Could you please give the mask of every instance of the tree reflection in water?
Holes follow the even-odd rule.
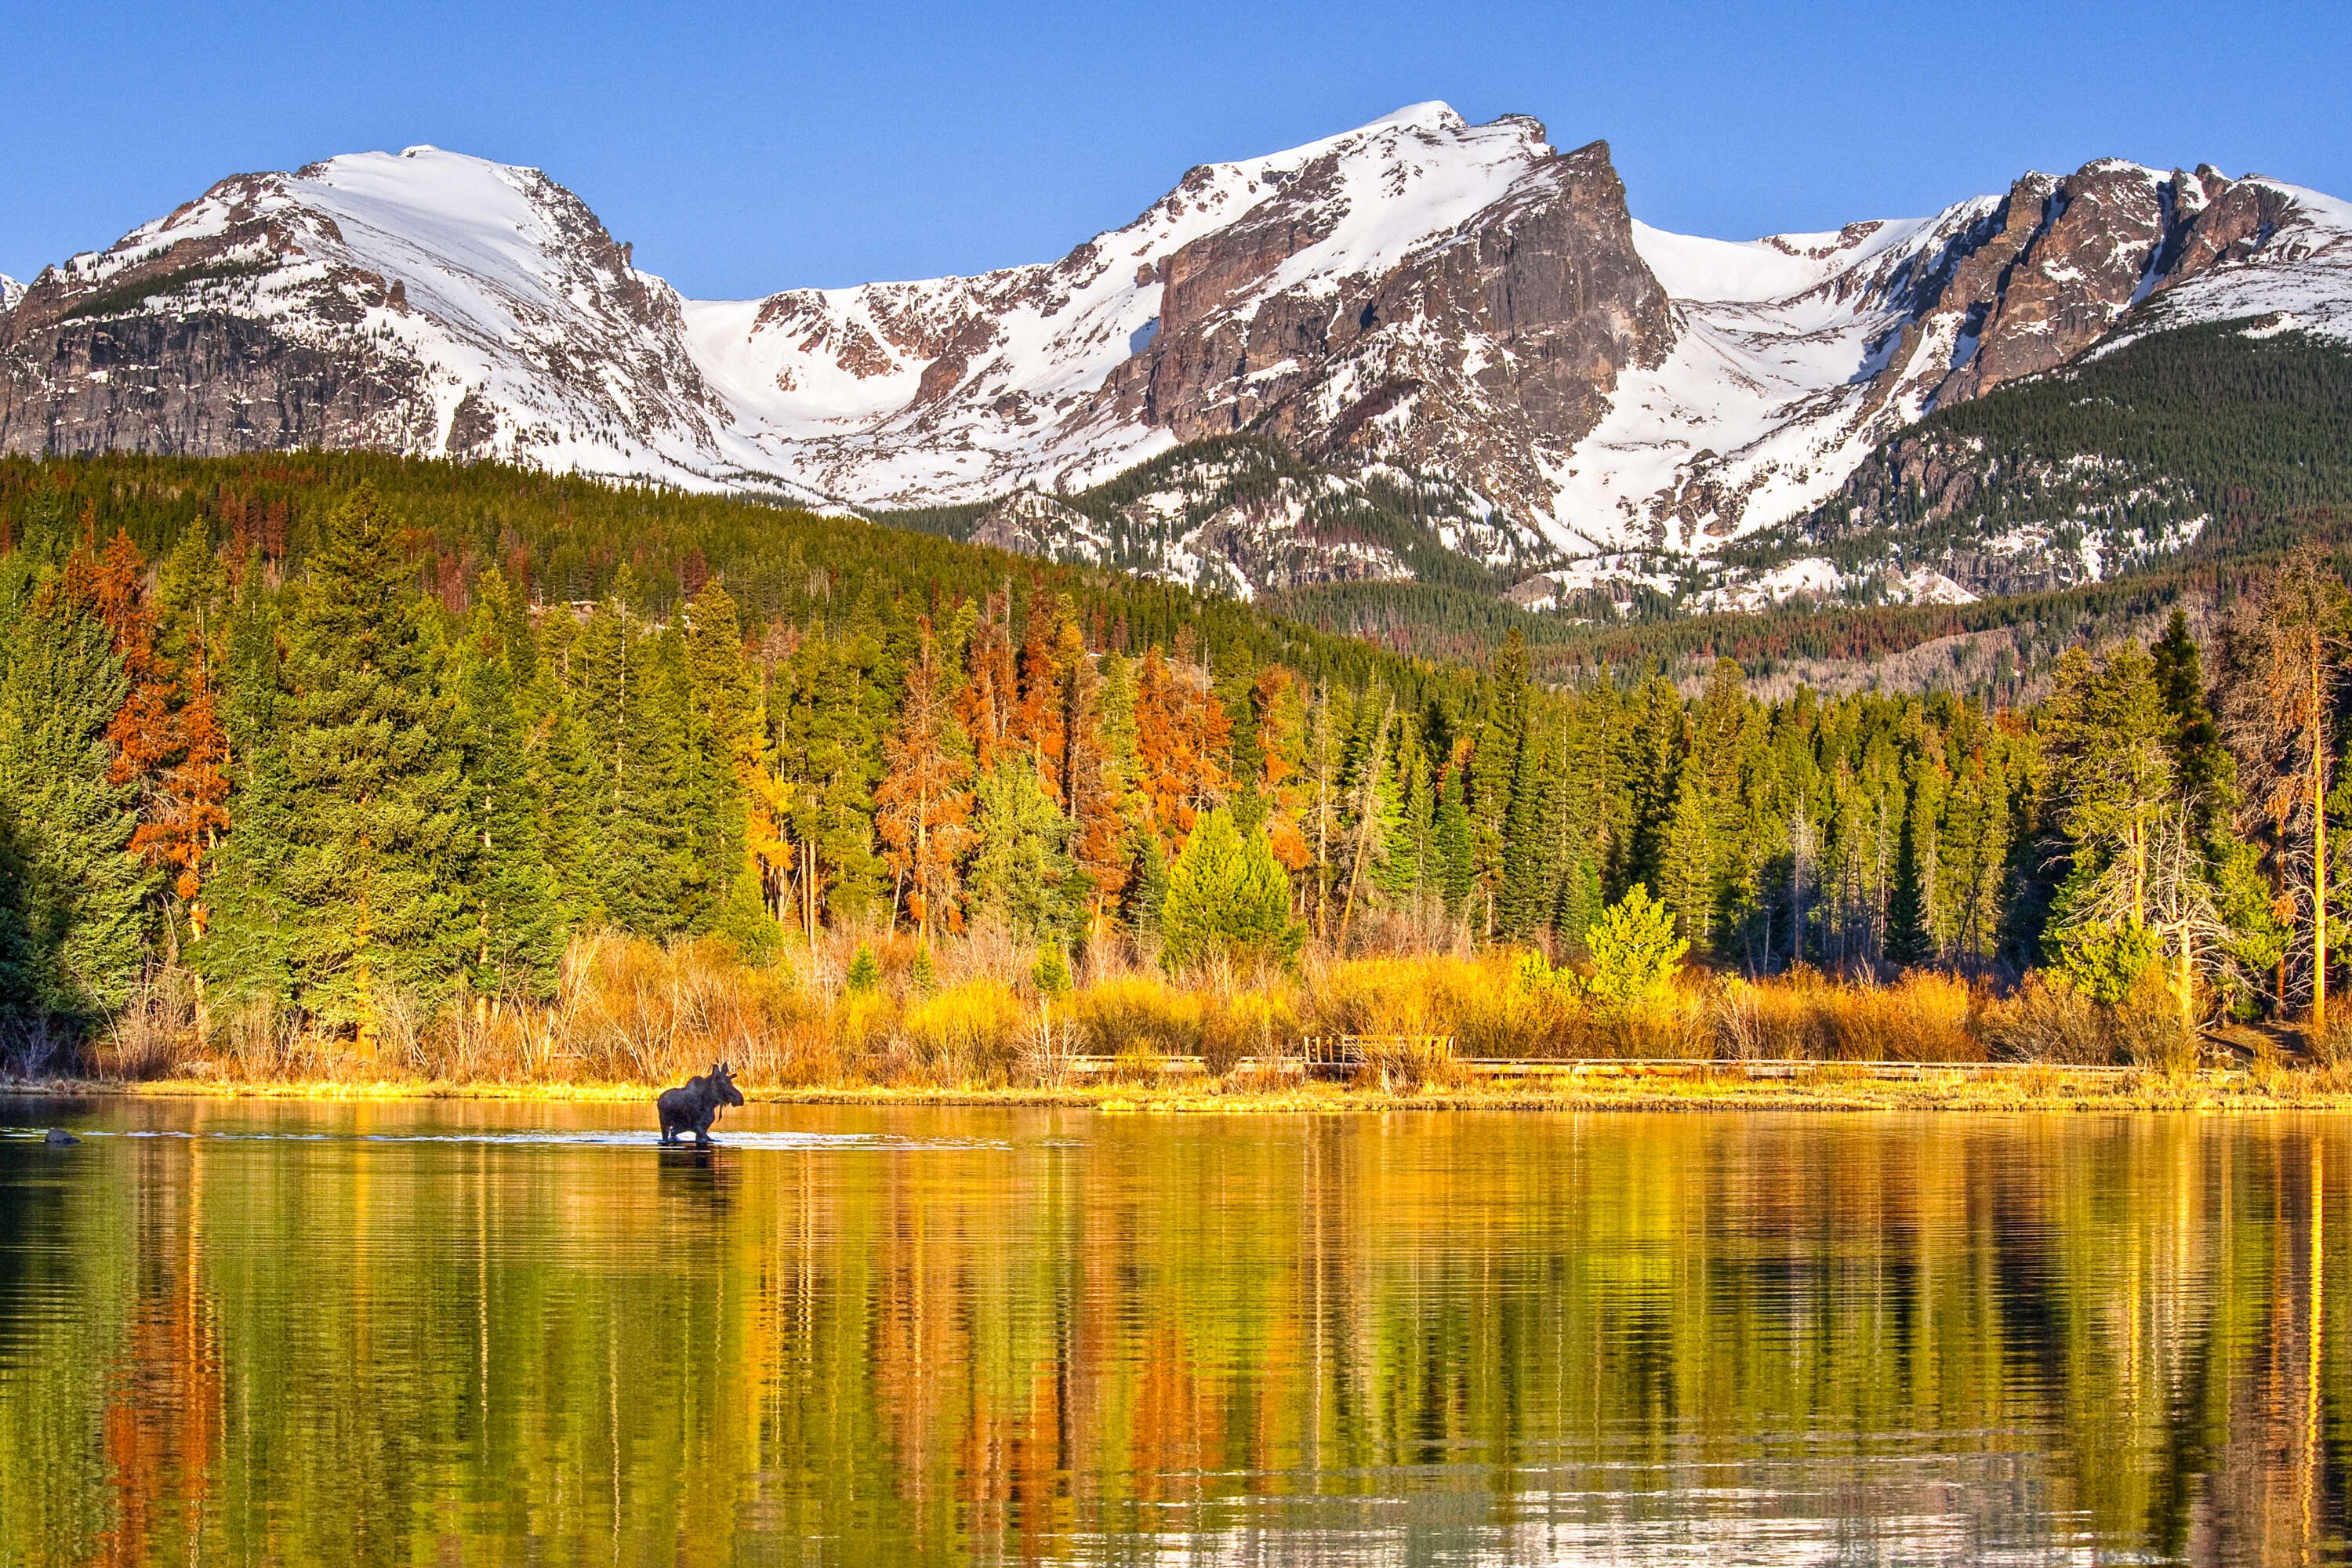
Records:
[[[87,1145],[58,1156],[24,1136],[0,1141],[0,1563],[578,1559],[640,1561],[1253,1558],[1442,1561],[2039,1560],[2073,1553],[2285,1563],[2343,1555],[2347,1436],[2347,1129],[2329,1118],[1429,1115],[1179,1118],[1040,1111],[751,1107],[721,1149],[656,1151],[608,1107],[265,1105],[223,1101],[83,1106]],[[37,1130],[45,1113],[0,1106],[0,1122]]]

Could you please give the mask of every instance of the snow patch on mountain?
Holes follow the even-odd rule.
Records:
[[[25,292],[25,286],[15,279],[0,273],[0,314],[13,310]]]
[[[1909,282],[1991,209],[1987,197],[1925,219],[1856,224],[1836,234],[1780,236],[1741,244],[1677,236],[1634,223],[1641,255],[1675,300],[1684,329],[1664,363],[1622,376],[1604,418],[1551,474],[1559,492],[1557,520],[1573,535],[1607,548],[1645,545],[1693,552],[1801,512],[1831,495],[1881,437],[1920,415],[1927,387],[1889,390],[1884,383],[1910,318]],[[1912,361],[1929,363],[1949,342],[1915,342]]]

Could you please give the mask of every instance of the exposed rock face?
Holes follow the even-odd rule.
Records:
[[[1107,541],[1089,517],[1066,504],[1034,490],[1022,490],[988,511],[976,521],[970,538],[971,542],[1051,560],[1100,563]]]
[[[2061,179],[2029,174],[2003,196],[1966,201],[1927,221],[1853,224],[1834,234],[1782,236],[1737,246],[1635,228],[1637,245],[1675,300],[1683,329],[1662,365],[1624,375],[1607,415],[1560,474],[1559,518],[1599,546],[1645,545],[1691,552],[1802,513],[1832,493],[1876,446],[1929,411],[2075,359],[2096,344],[2165,327],[2271,314],[2352,338],[2352,209],[2320,195],[2254,177],[2231,182],[2208,166],[2192,176],[2104,160]]]
[[[2012,185],[1985,238],[1958,260],[1932,310],[1963,316],[1955,366],[1937,387],[1937,404],[1965,401],[2007,381],[2064,364],[2106,334],[2128,308],[2159,290],[2252,254],[2263,236],[2284,216],[2291,200],[2281,188],[2230,181],[2210,166],[2168,175],[2119,160],[2101,160],[2062,180],[2032,174]]]
[[[1541,127],[1522,121],[1532,150],[1525,167],[1492,203],[1386,268],[1337,275],[1316,269],[1290,281],[1285,264],[1333,238],[1351,213],[1341,153],[1309,163],[1282,192],[1239,222],[1189,243],[1169,257],[1159,328],[1143,349],[1115,370],[1096,405],[1188,440],[1255,428],[1318,456],[1383,459],[1460,474],[1528,522],[1551,510],[1539,458],[1564,456],[1598,421],[1624,366],[1662,358],[1675,331],[1667,298],[1636,252],[1622,187],[1601,142],[1561,155],[1541,146]]]
[[[1131,224],[1083,244],[1059,262],[962,279],[777,295],[762,301],[688,307],[697,352],[744,425],[786,448],[817,485],[885,505],[995,493],[1024,483],[1079,489],[1172,444],[1247,430],[1275,434],[1314,457],[1411,464],[1462,480],[1530,531],[1551,510],[1545,473],[1599,418],[1623,366],[1663,356],[1675,331],[1670,303],[1637,254],[1623,190],[1601,143],[1563,155],[1523,116],[1475,127],[1433,103],[1310,146],[1244,163],[1199,166]]]

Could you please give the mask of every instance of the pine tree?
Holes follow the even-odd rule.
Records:
[[[1561,872],[1559,811],[1565,799],[1558,737],[1531,722],[1524,728],[1507,808],[1504,861],[1496,924],[1498,933],[1517,941],[1533,940],[1551,926],[1558,909]]]
[[[1684,744],[1684,719],[1681,702],[1672,685],[1654,670],[1643,686],[1633,715],[1634,722],[1626,737],[1627,752],[1622,770],[1630,820],[1626,879],[1654,888],[1659,883],[1666,836],[1675,803]]]
[[[635,934],[661,937],[677,930],[679,911],[689,900],[688,862],[695,845],[677,798],[683,771],[681,719],[659,669],[660,641],[646,632],[632,605],[634,579],[625,567],[612,592],[596,604],[573,654],[580,681],[574,709],[596,770],[593,841],[599,854],[590,871],[593,902],[618,928]]]
[[[1715,911],[1715,843],[1696,752],[1685,762],[1676,787],[1675,805],[1664,837],[1659,873],[1661,900],[1673,916],[1678,933],[1702,950],[1712,941]]]
[[[207,945],[216,976],[245,985],[281,985],[290,1000],[329,1024],[357,1024],[363,1040],[372,1037],[382,987],[392,984],[436,995],[455,974],[473,931],[458,890],[467,826],[457,757],[447,742],[448,711],[432,694],[398,523],[365,485],[336,508],[305,583],[291,633],[278,760],[258,776],[272,799],[260,803],[255,831],[232,834],[229,850],[241,860],[242,905],[223,917],[242,925],[245,940]]]
[[[159,574],[157,648],[163,664],[176,672],[174,759],[160,784],[148,818],[134,835],[133,849],[168,870],[172,894],[187,914],[192,936],[201,939],[209,915],[199,899],[207,865],[230,825],[227,805],[231,785],[228,734],[215,688],[215,628],[224,612],[226,584],[203,523],[193,521]]]
[[[803,852],[798,875],[803,901],[803,921],[812,924],[825,913],[852,918],[875,908],[886,891],[882,865],[873,847],[872,796],[877,743],[863,699],[872,650],[860,647],[855,637],[827,637],[820,626],[805,637],[792,660],[793,688],[782,723],[778,768],[790,785],[790,828]]]
[[[1001,919],[1017,938],[1026,941],[1066,938],[1076,926],[1084,898],[1076,866],[1066,850],[1073,826],[1046,793],[1030,759],[1014,752],[1002,758],[996,770],[981,780],[978,789],[977,847],[970,869],[971,896],[975,913]]]
[[[2057,825],[2075,855],[2077,879],[2086,882],[2115,869],[2130,889],[2123,905],[2133,926],[2144,925],[2148,855],[2159,821],[2175,805],[2174,753],[2168,741],[2171,722],[2150,657],[2135,645],[2123,643],[2096,661],[2077,646],[2059,660],[2052,697],[2042,717],[2049,793],[2058,810]]]
[[[1170,872],[1160,925],[1170,962],[1180,965],[1221,953],[1240,959],[1287,958],[1304,931],[1289,922],[1286,879],[1262,835],[1245,837],[1234,827],[1229,812],[1216,807],[1200,817]]]
[[[1057,805],[1063,804],[1066,758],[1066,666],[1057,655],[1058,636],[1050,605],[1033,601],[1019,660],[1019,695],[1009,719],[1007,741],[1028,753],[1041,786]]]
[[[541,1000],[552,994],[563,941],[562,912],[548,866],[544,804],[530,770],[506,634],[506,589],[494,573],[479,581],[467,634],[457,651],[455,731],[463,780],[467,836],[463,883],[476,927],[466,961],[471,988],[483,996],[512,990]]]
[[[1486,684],[1484,719],[1478,730],[1470,764],[1468,801],[1479,884],[1485,905],[1479,929],[1493,930],[1505,876],[1506,845],[1514,782],[1519,770],[1527,703],[1526,658],[1524,632],[1514,626],[1497,656]]]
[[[107,731],[131,688],[106,623],[68,596],[54,594],[16,623],[0,675],[0,799],[14,825],[14,854],[23,864],[15,899],[25,989],[18,1009],[89,1024],[127,1001],[142,966],[146,877],[128,851],[136,819],[133,789],[113,778]]]
[[[971,625],[965,666],[969,679],[957,699],[957,714],[973,746],[977,768],[983,775],[993,771],[1000,752],[1011,742],[1012,717],[1018,697],[1014,658],[1009,635],[1009,595],[1001,592],[989,596],[985,613]]]
[[[2316,545],[2298,547],[2259,594],[2237,600],[2224,624],[2220,682],[2225,728],[2270,838],[2278,903],[2297,910],[2292,923],[2310,954],[2312,1033],[2324,1037],[2335,893],[2326,803],[2333,787],[2338,692],[2343,680],[2347,617],[2352,617],[2352,601]],[[2284,1005],[2285,977],[2283,953],[2278,985]]]
[[[1087,885],[1090,931],[1097,930],[1118,900],[1129,873],[1124,841],[1128,826],[1126,766],[1115,731],[1125,731],[1127,755],[1131,758],[1132,699],[1122,721],[1116,710],[1118,695],[1086,649],[1075,614],[1064,618],[1057,657],[1066,670],[1064,802],[1074,826],[1069,847]]]
[[[2200,834],[2210,835],[2233,791],[2234,769],[2206,698],[2200,647],[2189,633],[2186,613],[2176,607],[2162,637],[2150,647],[2154,679],[2168,718],[2167,741],[2172,752],[2175,776],[2183,797],[2193,803]]]
[[[1378,714],[1368,731],[1360,730],[1350,744],[1349,822],[1346,878],[1337,943],[1339,952],[1346,954],[1354,914],[1368,872],[1376,869],[1394,826],[1397,811],[1389,741],[1394,715],[1392,701],[1382,700],[1376,704],[1369,700],[1360,711],[1367,720]]]
[[[1444,781],[1433,821],[1432,840],[1434,877],[1447,918],[1457,921],[1464,918],[1475,883],[1475,847],[1469,816],[1465,802],[1466,784],[1458,763]]]
[[[1426,752],[1417,738],[1408,733],[1402,738],[1387,790],[1395,803],[1389,816],[1385,847],[1375,879],[1395,906],[1421,910],[1434,883],[1433,844],[1435,801]]]
[[[1937,899],[1940,778],[1932,762],[1924,758],[1916,765],[1900,832],[1885,948],[1888,958],[1900,964],[1916,966],[1930,963],[1938,956],[1932,913]]]

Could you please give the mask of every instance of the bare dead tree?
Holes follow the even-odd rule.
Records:
[[[2284,922],[2307,927],[2312,974],[2311,1028],[2324,1037],[2326,1026],[2330,896],[2326,809],[2352,597],[2315,545],[2298,548],[2260,592],[2234,602],[2223,621],[2216,686],[2220,721],[2246,784],[2246,814],[2268,827],[2277,912]],[[2278,987],[2284,1006],[2286,988],[2283,956]]]

